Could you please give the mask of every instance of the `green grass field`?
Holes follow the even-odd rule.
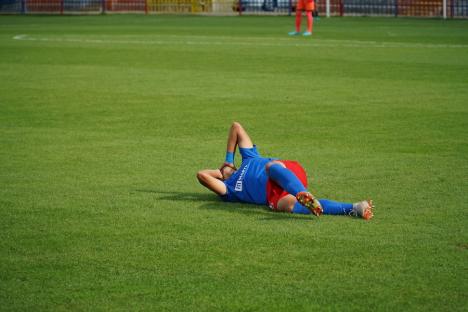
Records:
[[[466,311],[468,307],[468,235],[467,230],[468,150],[468,21],[379,18],[323,18],[316,23],[313,38],[287,37],[295,17],[122,16],[0,16],[0,311],[140,311]],[[345,216],[313,217],[270,212],[267,207],[223,203],[198,184],[194,174],[200,169],[219,166],[224,159],[227,131],[232,121],[239,121],[247,129],[263,155],[300,161],[308,171],[312,191],[319,197],[345,201],[373,198],[377,206],[374,219],[369,222]]]

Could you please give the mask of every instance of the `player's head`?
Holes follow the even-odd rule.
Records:
[[[237,169],[236,167],[230,164],[225,164],[219,169],[223,177],[223,180],[227,180]]]

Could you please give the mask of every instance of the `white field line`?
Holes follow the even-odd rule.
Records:
[[[127,44],[150,45],[166,45],[170,44],[183,45],[200,45],[215,46],[213,45],[223,46],[227,45],[234,46],[259,46],[292,47],[333,47],[374,48],[421,48],[444,49],[446,48],[467,49],[468,45],[460,44],[436,44],[414,43],[390,42],[365,41],[343,40],[312,39],[308,42],[298,42],[297,38],[259,38],[252,37],[240,38],[236,37],[204,36],[178,36],[174,35],[166,36],[160,36],[158,40],[152,36],[146,40],[130,39],[112,39],[108,38],[98,39],[77,38],[65,37],[39,37],[22,34],[13,37],[14,40],[27,41],[58,42],[81,43],[104,44]]]

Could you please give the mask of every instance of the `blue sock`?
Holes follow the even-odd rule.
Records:
[[[345,203],[337,202],[325,199],[319,199],[320,204],[321,204],[324,211],[323,213],[325,214],[332,215],[346,215],[350,213],[352,209],[353,205],[352,203]],[[309,214],[311,213],[307,208],[303,206],[298,202],[296,202],[293,208],[292,213],[301,214]]]
[[[323,214],[334,215],[345,215],[350,213],[353,207],[353,203],[343,203],[329,200],[325,199],[319,199],[319,201],[322,206],[323,210]]]
[[[234,152],[228,152],[227,150],[225,160],[226,163],[232,163],[233,165],[234,161]]]
[[[292,213],[299,214],[311,214],[311,213],[307,208],[303,206],[298,202],[296,202],[292,210]]]
[[[296,196],[296,194],[302,191],[307,191],[307,190],[302,183],[291,170],[288,169],[279,164],[272,164],[269,169],[269,177],[279,185],[286,191],[290,194]]]

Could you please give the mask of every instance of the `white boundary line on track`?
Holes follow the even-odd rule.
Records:
[[[155,35],[146,40],[116,40],[107,38],[103,39],[69,38],[71,37],[35,37],[24,34],[13,36],[13,40],[26,41],[57,42],[80,43],[105,44],[129,44],[152,45],[165,45],[169,44],[184,45],[210,45],[251,46],[308,47],[344,47],[367,48],[433,48],[437,49],[454,48],[468,49],[468,45],[460,44],[435,44],[413,43],[391,42],[341,40],[314,39],[310,42],[298,42],[293,38],[286,39],[282,38],[239,37],[203,36],[178,36],[174,35],[162,36],[156,36],[162,39],[154,39]]]

